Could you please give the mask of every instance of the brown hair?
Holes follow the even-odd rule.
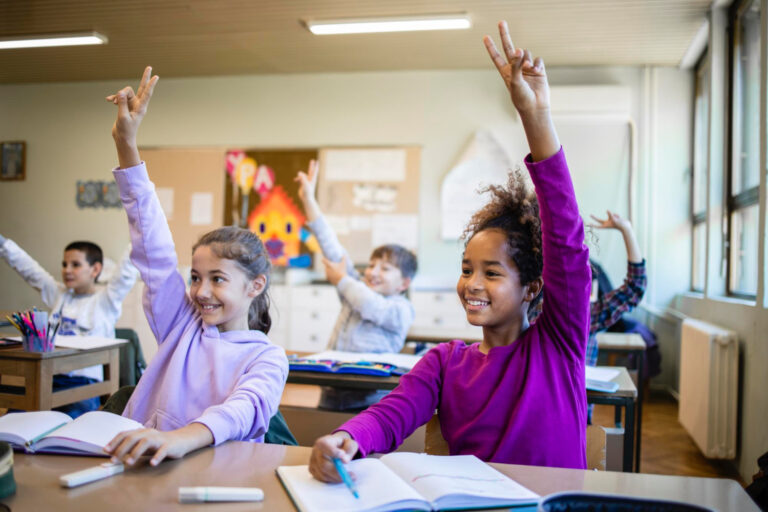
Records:
[[[375,248],[371,254],[370,259],[378,258],[383,259],[396,266],[401,272],[404,278],[412,278],[416,273],[418,265],[416,256],[413,252],[398,244],[387,244]]]
[[[247,230],[237,227],[229,226],[214,230],[203,235],[193,247],[193,253],[199,246],[209,246],[217,257],[234,260],[246,274],[250,281],[263,274],[266,278],[266,284],[261,293],[253,299],[249,309],[248,322],[250,329],[257,330],[268,333],[271,326],[271,319],[269,313],[270,300],[267,292],[269,287],[271,263],[263,244],[257,235]]]
[[[509,257],[516,266],[519,273],[521,285],[525,286],[542,275],[543,264],[542,249],[541,223],[537,198],[534,192],[528,188],[519,169],[509,173],[509,177],[506,186],[492,185],[480,191],[480,193],[489,193],[491,197],[490,201],[472,216],[462,236],[466,246],[469,241],[475,234],[488,229],[497,229],[506,235],[507,246],[506,250]],[[540,301],[541,293],[530,303],[529,308],[533,308]]]

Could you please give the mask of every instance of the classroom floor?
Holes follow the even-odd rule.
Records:
[[[640,471],[646,473],[669,475],[728,478],[744,483],[737,471],[726,461],[711,460],[704,457],[684,428],[678,421],[678,403],[669,394],[661,392],[650,392],[646,394],[643,406],[643,411]],[[593,423],[610,427],[613,422],[613,407],[597,405],[593,414]]]

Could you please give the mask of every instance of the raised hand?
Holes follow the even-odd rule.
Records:
[[[117,117],[112,128],[112,135],[115,141],[121,168],[137,165],[140,161],[136,144],[136,136],[138,129],[145,114],[155,86],[159,79],[158,75],[152,76],[152,67],[146,66],[136,93],[130,86],[125,87],[116,93],[106,97],[106,100],[111,102],[118,106]]]
[[[559,152],[560,144],[550,114],[550,100],[549,87],[543,61],[539,58],[534,59],[529,51],[517,48],[513,45],[506,21],[501,21],[498,26],[504,53],[502,57],[489,35],[484,37],[484,45],[510,93],[512,101],[520,116],[527,138],[533,161],[541,161]]]
[[[631,228],[631,223],[626,219],[625,219],[618,214],[607,210],[606,213],[608,218],[602,219],[594,215],[590,215],[594,222],[588,225],[594,228],[603,229],[616,229],[623,232]]]
[[[543,61],[539,56],[534,60],[530,51],[515,47],[510,36],[508,26],[505,21],[500,21],[499,26],[499,32],[505,56],[501,55],[490,36],[486,36],[482,39],[491,58],[509,91],[516,109],[522,113],[549,109],[549,88]]]
[[[316,189],[318,174],[318,162],[314,159],[310,161],[306,174],[305,172],[299,171],[294,181],[299,182],[299,189],[298,194],[300,199],[304,202],[314,199]]]

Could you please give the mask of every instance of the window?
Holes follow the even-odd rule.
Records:
[[[691,191],[691,207],[693,236],[691,289],[695,291],[704,291],[706,272],[705,264],[706,260],[706,225],[707,203],[707,181],[709,166],[708,162],[709,146],[709,57],[705,54],[700,61],[696,69],[694,116],[694,140],[693,173]]]
[[[757,289],[758,250],[758,214],[760,166],[760,103],[761,15],[760,0],[749,0],[739,4],[734,13],[734,23],[731,112],[731,153],[728,184],[728,232],[729,236],[728,293],[747,298],[755,298]]]

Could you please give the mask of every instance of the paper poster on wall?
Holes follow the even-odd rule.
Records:
[[[398,194],[397,189],[393,186],[381,184],[361,183],[357,183],[353,185],[353,204],[358,207],[370,212],[380,212],[385,213],[395,211],[397,206],[397,198]]]
[[[174,204],[174,189],[167,187],[157,187],[156,192],[162,209],[166,216],[167,220],[173,220]]]
[[[348,219],[348,225],[350,231],[369,231],[371,228],[371,217],[362,215],[351,215],[347,217]]]
[[[209,193],[198,193],[192,193],[190,204],[190,225],[209,225],[213,223],[213,194]]]
[[[386,244],[396,243],[403,246],[411,250],[415,250],[418,245],[418,217],[415,215],[403,214],[395,214],[391,215],[374,215],[372,218],[372,246],[377,247]]]
[[[325,179],[329,181],[378,182],[400,182],[406,179],[406,150],[394,148],[392,149],[367,149],[353,150],[349,149],[337,150],[330,149],[325,152]]]
[[[337,236],[340,235],[347,235],[350,231],[350,227],[349,220],[346,216],[332,215],[325,215],[326,221]]]

